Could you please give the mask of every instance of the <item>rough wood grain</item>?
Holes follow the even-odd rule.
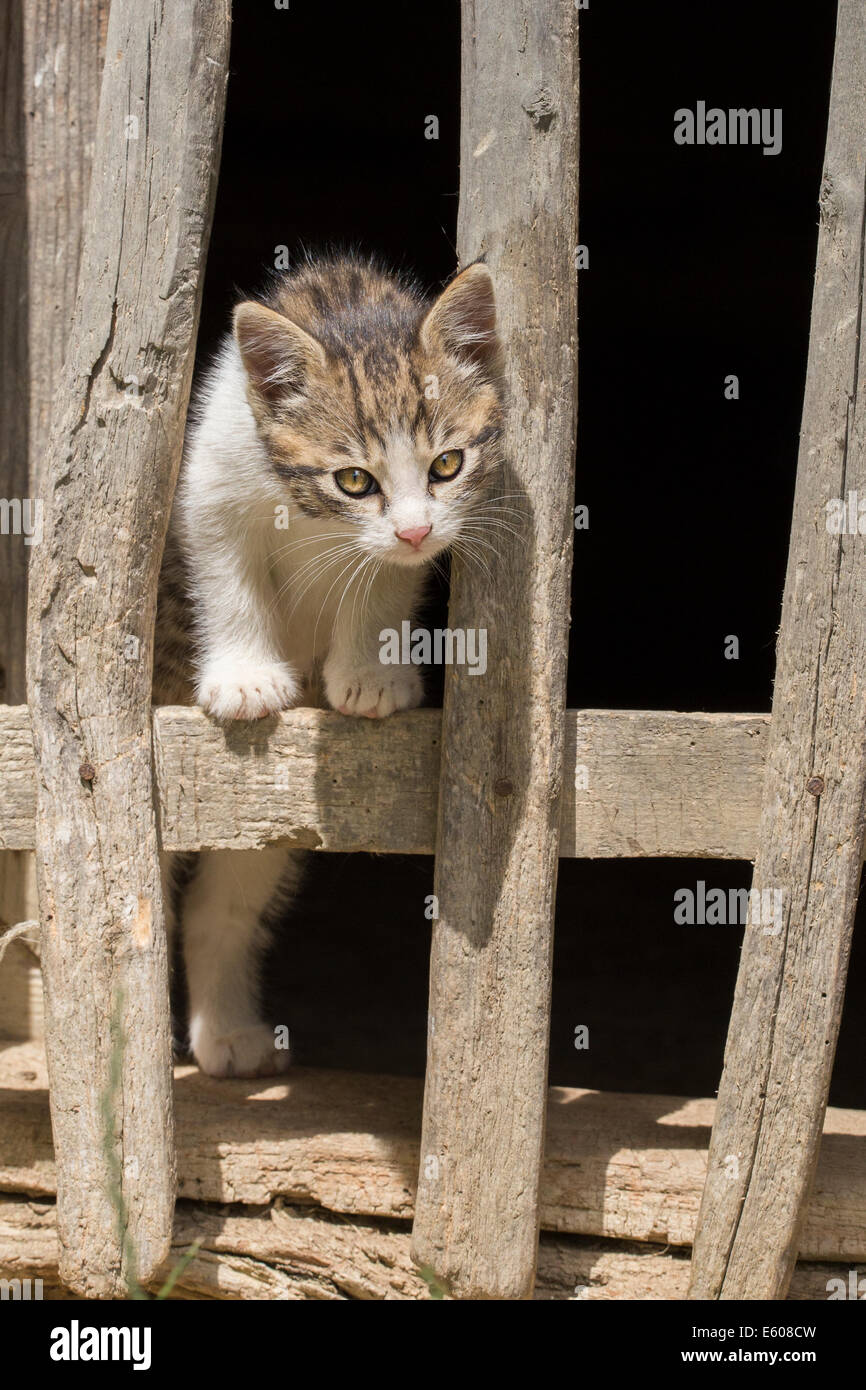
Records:
[[[576,410],[577,286],[576,282],[578,93],[577,16],[572,0],[519,0],[506,7],[489,0],[462,0],[461,161],[458,249],[463,264],[484,255],[494,278],[509,394],[504,444],[507,465],[502,490],[523,513],[516,534],[500,531],[490,567],[453,565],[449,626],[488,629],[487,673],[469,678],[465,668],[450,667],[445,683],[435,885],[439,914],[433,925],[424,1125],[413,1253],[461,1298],[525,1298],[531,1296],[538,1236],[538,1189],[544,1133],[553,923],[563,770]]]
[[[0,126],[0,354],[0,592],[0,702],[20,702],[25,694],[26,575],[28,550],[23,534],[14,532],[14,515],[6,504],[19,503],[31,496],[28,484],[27,250],[27,215],[24,111],[23,98],[23,20],[20,0],[9,0],[0,11],[0,102],[3,111]]]
[[[687,1296],[690,1262],[688,1251],[671,1252],[658,1245],[642,1246],[624,1242],[594,1241],[579,1238],[563,1239],[541,1236],[536,1297],[545,1300],[600,1301],[653,1301],[684,1300]],[[788,1297],[792,1301],[827,1300],[831,1279],[841,1279],[847,1288],[852,1267],[856,1278],[864,1272],[864,1267],[845,1264],[821,1264],[803,1262],[796,1265]]]
[[[442,713],[427,709],[396,716],[380,726],[352,723],[328,711],[296,709],[271,721],[220,728],[195,709],[165,707],[153,711],[155,773],[162,844],[171,849],[258,848],[276,839],[332,851],[433,853]],[[690,857],[750,859],[755,854],[768,715],[571,710],[566,712],[560,855],[564,857]],[[35,762],[26,707],[0,708],[0,845],[24,849],[35,844]]]
[[[567,711],[563,781],[560,856],[584,858],[635,857],[682,857],[751,859],[755,852],[763,776],[763,757],[770,718],[760,714],[717,714],[641,711]]]
[[[149,708],[156,584],[169,507],[182,445],[206,245],[215,190],[228,58],[228,0],[167,7],[149,0],[113,0],[76,305],[48,448],[44,540],[30,590],[28,689],[37,762],[37,846],[52,1117],[58,1156],[58,1212],[63,1282],[96,1297],[124,1292],[135,1273],[147,1279],[167,1254],[174,1194],[167,975],[152,788]]]
[[[7,0],[0,11],[0,238],[0,491],[0,703],[25,699],[25,652],[28,544],[20,526],[22,505],[28,501],[28,530],[33,525],[32,494],[28,479],[28,253],[26,144],[24,97],[24,21],[21,0]],[[37,1030],[31,1026],[30,1003],[33,985],[42,986],[25,946],[13,942],[0,962],[0,1034],[28,1036]],[[29,856],[21,853],[0,853],[0,930],[35,915],[27,896]]]
[[[353,1216],[410,1219],[413,1211],[419,1152],[421,1082],[413,1079],[296,1068],[282,1081],[218,1081],[188,1066],[175,1068],[179,1195],[202,1201],[263,1205],[278,1197]],[[542,1227],[551,1231],[686,1246],[692,1242],[705,1174],[714,1101],[550,1088],[540,1205]],[[800,1242],[801,1259],[866,1259],[866,1112],[830,1108],[827,1113],[818,1172]],[[29,1042],[0,1049],[0,1191],[54,1194],[55,1178],[44,1052]]]
[[[347,851],[430,853],[432,848],[442,716],[435,709],[399,714],[384,722],[350,720],[337,714],[309,709],[294,710],[271,720],[219,727],[197,710],[164,707],[154,711],[155,770],[159,792],[164,846],[176,849],[193,839],[206,848],[257,848],[277,838],[303,847]]]
[[[2,199],[0,203],[0,271],[7,300],[0,311],[3,328],[0,370],[2,435],[0,446],[20,476],[13,482],[5,463],[0,468],[0,494],[42,504],[49,419],[62,367],[75,298],[84,211],[90,177],[109,0],[78,0],[73,6],[60,0],[8,0],[0,21],[13,29],[0,43],[6,76],[4,96]],[[25,699],[24,655],[27,600],[26,548],[21,537],[0,542],[0,701]],[[0,1032],[12,1036],[42,1036],[42,980],[25,948],[15,943],[0,964]],[[0,854],[0,926],[38,916],[33,855],[17,853]],[[11,182],[10,142],[16,146],[14,194]]]
[[[36,841],[36,767],[29,710],[26,705],[5,707],[0,704],[0,850],[34,850]]]
[[[101,78],[110,0],[26,0],[24,7],[24,56],[26,101],[28,282],[29,288],[29,422],[31,483],[36,496],[44,496],[51,416],[62,371],[75,303],[84,222],[96,133]]]
[[[866,144],[866,12],[859,0],[840,0],[825,168],[820,200],[820,232],[797,480],[754,886],[783,892],[784,924],[775,936],[754,925],[746,930],[728,1039],[706,1189],[696,1241],[691,1295],[696,1298],[780,1298],[786,1290],[798,1245],[798,1231],[815,1165],[841,1015],[866,828],[866,545],[863,534],[832,534],[828,526],[828,502],[866,496],[866,346],[862,334]]]
[[[171,1256],[154,1281],[154,1289],[199,1241],[199,1251],[180,1275],[172,1296],[182,1299],[255,1300],[428,1300],[430,1292],[410,1258],[408,1230],[371,1222],[337,1220],[279,1203],[263,1209],[220,1208],[182,1201],[177,1208]],[[668,1252],[661,1246],[542,1235],[534,1297],[540,1301],[666,1300],[686,1298],[690,1260],[687,1251]],[[18,1198],[0,1199],[0,1279],[42,1278],[47,1298],[64,1296],[57,1286],[57,1246],[54,1204]],[[795,1268],[790,1299],[827,1299],[829,1280],[863,1277],[864,1266],[802,1263]]]
[[[177,1206],[171,1255],[151,1285],[157,1289],[197,1240],[201,1248],[175,1285],[175,1296],[183,1298],[233,1300],[366,1300],[427,1299],[429,1290],[409,1260],[409,1231],[388,1229],[372,1224],[312,1214],[278,1203],[262,1210],[220,1209],[184,1201]],[[35,1203],[20,1199],[0,1199],[0,1277],[40,1277],[53,1283],[58,1280],[54,1203]]]

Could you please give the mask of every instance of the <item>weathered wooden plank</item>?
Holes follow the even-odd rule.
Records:
[[[26,100],[28,285],[30,305],[28,346],[30,470],[34,496],[43,496],[51,419],[75,305],[79,264],[95,139],[102,69],[110,0],[26,0],[24,7],[24,55]]]
[[[149,1278],[168,1253],[174,1193],[167,971],[153,806],[149,714],[156,584],[172,491],[180,458],[206,247],[215,190],[228,58],[229,2],[166,7],[154,1],[112,0],[95,150],[74,317],[50,435],[46,484],[45,535],[38,568],[31,572],[28,689],[37,762],[37,848],[51,1106],[58,1160],[58,1214],[63,1282],[92,1297],[122,1294],[134,1277]]]
[[[441,723],[440,711],[427,710],[395,715],[386,722],[351,720],[332,712],[301,708],[259,723],[218,726],[195,709],[165,708],[154,711],[155,770],[161,804],[163,844],[172,849],[191,843],[211,848],[255,848],[279,838],[308,848],[386,852],[431,853],[433,845]]]
[[[28,479],[28,252],[25,108],[24,103],[24,23],[21,0],[7,0],[0,12],[0,312],[0,568],[0,703],[25,699],[25,643],[27,595],[27,557],[38,534],[38,517]],[[12,942],[0,962],[0,1032],[27,1036],[30,1028],[30,983],[39,977],[30,967],[31,958],[23,944]],[[34,915],[27,897],[28,856],[18,853],[0,853],[0,933],[9,925]]]
[[[654,1301],[683,1300],[687,1297],[690,1263],[688,1251],[669,1251],[657,1245],[643,1247],[630,1243],[541,1236],[536,1297],[548,1300],[601,1301]],[[834,1287],[851,1288],[852,1265],[846,1264],[820,1264],[803,1262],[796,1265],[788,1297],[792,1301],[826,1300]],[[854,1280],[863,1273],[862,1267],[854,1266]]]
[[[213,1080],[186,1066],[175,1068],[179,1195],[202,1201],[260,1206],[280,1197],[350,1216],[409,1220],[413,1214],[419,1150],[421,1082],[413,1079],[296,1069],[276,1083]],[[550,1088],[540,1203],[542,1227],[549,1231],[687,1247],[692,1243],[705,1175],[714,1101]],[[827,1110],[819,1167],[799,1245],[800,1257],[816,1260],[866,1260],[866,1111]],[[50,1195],[56,1190],[44,1054],[31,1043],[0,1050],[0,1191]]]
[[[857,499],[866,497],[866,350],[861,330],[864,272],[864,168],[866,164],[866,11],[858,0],[840,0],[825,167],[820,199],[820,232],[797,481],[754,885],[782,893],[785,922],[776,934],[754,925],[746,930],[725,1058],[707,1184],[696,1241],[691,1290],[693,1298],[780,1298],[785,1293],[796,1253],[800,1223],[815,1165],[842,1008],[866,825],[866,562],[863,533],[857,534]],[[846,526],[835,534],[832,527],[833,498],[846,505]]]
[[[326,850],[432,854],[434,845],[442,715],[438,710],[414,711],[379,724],[350,723],[332,712],[300,708],[259,724],[235,724],[222,729],[197,710],[168,706],[153,711],[155,770],[162,843],[169,849],[258,848],[279,838]],[[689,857],[749,859],[755,854],[768,715],[571,710],[566,715],[560,855],[564,857]],[[28,849],[35,844],[35,766],[27,707],[0,708],[0,845]]]
[[[19,702],[25,697],[26,570],[29,546],[21,529],[21,506],[31,495],[28,484],[27,255],[27,222],[23,72],[23,22],[20,0],[13,0],[0,10],[0,215],[0,421],[0,595],[0,702]]]
[[[763,754],[770,719],[766,715],[591,710],[567,712],[560,856],[584,858],[635,857],[753,858],[763,778]]]
[[[384,1227],[374,1222],[335,1220],[279,1203],[254,1213],[236,1208],[215,1210],[189,1201],[178,1204],[171,1255],[154,1288],[199,1244],[198,1254],[184,1267],[172,1296],[183,1299],[253,1300],[427,1300],[431,1292],[409,1256],[409,1231]],[[666,1252],[662,1247],[542,1235],[534,1297],[539,1301],[576,1299],[583,1301],[684,1299],[687,1290],[689,1263],[688,1252]],[[57,1245],[54,1204],[0,1198],[0,1278],[44,1280],[43,1297],[63,1297],[57,1286]],[[798,1264],[789,1295],[791,1299],[826,1299],[832,1278],[850,1288],[851,1265]],[[854,1279],[863,1276],[864,1268],[854,1266]]]
[[[459,1298],[529,1298],[535,1269],[547,1067],[553,923],[563,770],[576,410],[577,288],[576,284],[578,91],[577,12],[571,0],[521,0],[504,8],[490,0],[462,0],[461,159],[458,250],[464,264],[484,254],[495,284],[508,390],[502,487],[517,526],[495,530],[497,551],[473,567],[454,557],[449,623],[453,629],[487,628],[489,656],[484,676],[451,666],[445,680],[435,888],[439,913],[433,924],[424,1129],[413,1251],[418,1263],[431,1266]]]
[[[494,280],[508,394],[503,449],[506,464],[498,493],[515,525],[494,530],[496,545],[473,563],[454,556],[448,625],[459,630],[487,628],[489,660],[483,676],[452,666],[445,679],[433,932],[422,1159],[412,1253],[461,1298],[528,1298],[534,1278],[548,1045],[554,899],[558,863],[573,519],[573,468],[576,430],[578,57],[576,9],[570,0],[521,0],[505,8],[490,0],[462,0],[461,143],[458,251],[463,264],[484,256]]]
[[[0,466],[0,491],[5,499],[29,500],[28,528],[36,527],[32,548],[20,537],[0,540],[0,700],[19,701],[25,698],[24,654],[27,599],[26,554],[38,551],[39,508],[43,505],[48,423],[62,366],[75,297],[84,211],[89,184],[109,0],[81,0],[73,6],[58,0],[12,0],[3,7],[0,23],[11,27],[0,44],[4,65],[3,196],[0,202],[0,267],[6,300],[0,313],[3,328],[0,371],[2,435],[0,447],[19,475],[13,479],[5,463]],[[42,984],[26,948],[15,941],[0,963],[0,1032],[13,1036],[42,1036]],[[19,852],[0,854],[0,927],[38,916],[33,855]],[[11,143],[17,150],[13,193]]]
[[[25,705],[15,706],[0,706],[0,850],[34,850],[36,841],[36,769],[29,709]]]
[[[156,1276],[156,1286],[198,1241],[199,1253],[184,1270],[173,1292],[175,1297],[222,1299],[426,1299],[430,1292],[409,1259],[409,1230],[385,1230],[375,1224],[329,1218],[279,1204],[253,1213],[237,1208],[218,1210],[189,1202],[180,1202],[176,1213],[172,1251],[165,1269]],[[17,1198],[0,1199],[0,1278],[38,1278],[55,1285],[57,1281],[57,1245],[54,1204]]]

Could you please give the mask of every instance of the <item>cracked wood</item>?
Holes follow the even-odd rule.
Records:
[[[571,0],[525,0],[505,7],[490,0],[465,0],[462,6],[461,153],[458,247],[463,264],[485,255],[496,287],[509,397],[504,442],[506,465],[501,491],[525,512],[524,533],[500,536],[501,559],[472,573],[455,558],[449,619],[452,629],[487,627],[490,658],[486,674],[467,679],[465,669],[449,668],[445,681],[435,883],[440,915],[433,925],[424,1126],[413,1253],[461,1298],[528,1298],[532,1294],[538,1233],[538,1193],[544,1132],[553,922],[565,746],[565,683],[569,617],[576,410],[578,80],[576,10]]]
[[[296,709],[271,720],[220,727],[194,708],[164,707],[153,710],[153,732],[157,809],[162,845],[173,850],[257,848],[278,840],[320,850],[431,854],[434,847],[442,712],[432,709],[400,714],[382,723],[358,723],[326,710]],[[655,711],[570,710],[566,712],[560,850],[561,857],[683,857],[751,859],[756,849],[768,716],[759,714],[689,714]],[[24,850],[35,845],[35,763],[27,708],[0,708],[0,846]]]
[[[166,7],[154,0],[112,0],[87,217],[65,367],[57,384],[47,457],[44,537],[30,586],[28,691],[37,765],[36,833],[52,1119],[56,1144],[61,1278],[92,1298],[124,1294],[134,1274],[147,1279],[166,1256],[171,1236],[174,1183],[167,972],[153,805],[149,705],[157,576],[182,441],[220,144],[228,58],[229,0]]]
[[[691,1285],[692,1298],[775,1299],[786,1296],[817,1156],[841,1014],[863,853],[866,804],[866,575],[863,535],[834,534],[828,524],[828,503],[866,493],[866,361],[862,332],[866,142],[866,14],[860,0],[840,0],[838,17],[801,439],[754,886],[782,890],[785,922],[777,935],[752,925],[746,929],[721,1081],[706,1187],[696,1236]]]

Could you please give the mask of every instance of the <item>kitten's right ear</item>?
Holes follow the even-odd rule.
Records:
[[[254,301],[245,301],[234,310],[234,333],[250,383],[266,404],[274,405],[283,397],[302,393],[311,368],[325,365],[325,352],[317,341],[285,316]]]

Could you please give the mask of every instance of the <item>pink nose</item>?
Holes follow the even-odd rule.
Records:
[[[431,525],[409,528],[396,532],[397,538],[407,542],[417,549],[421,543],[431,530]]]

